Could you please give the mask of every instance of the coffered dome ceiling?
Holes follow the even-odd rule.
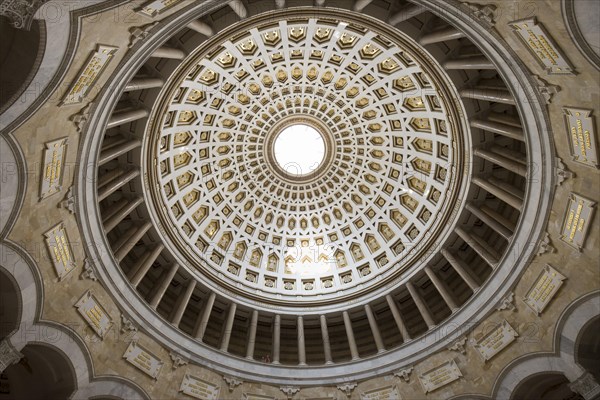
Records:
[[[278,22],[260,16],[218,35],[195,51],[176,71],[157,102],[145,142],[148,199],[156,213],[156,221],[169,236],[171,249],[191,266],[207,272],[230,286],[235,282],[250,293],[313,301],[355,292],[350,288],[384,282],[378,278],[397,275],[421,260],[425,251],[453,226],[449,213],[457,210],[456,193],[467,170],[464,147],[467,140],[458,119],[463,114],[460,104],[448,100],[459,97],[440,66],[410,38],[397,32],[380,33],[365,17],[361,23],[353,16],[316,18],[297,10]],[[274,157],[275,140],[283,129],[298,124],[312,126],[325,142],[324,160],[316,169],[307,171],[285,170]]]

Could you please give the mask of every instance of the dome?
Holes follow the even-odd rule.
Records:
[[[540,0],[536,3],[447,0],[178,0],[59,2],[6,0],[0,8],[0,129],[0,316],[0,399],[60,398],[305,400],[490,399],[593,399],[600,393],[599,340],[600,279],[597,264],[599,246],[597,113],[599,56],[593,30],[599,4],[577,0]]]
[[[456,214],[458,193],[463,190],[469,169],[465,155],[469,141],[462,106],[450,101],[459,95],[442,69],[417,43],[399,32],[378,32],[375,22],[348,12],[316,15],[300,8],[251,18],[233,29],[226,29],[189,55],[175,71],[156,102],[150,118],[156,121],[144,135],[142,175],[147,176],[146,197],[157,225],[168,234],[169,244],[179,263],[200,271],[232,290],[244,289],[250,298],[266,297],[281,304],[289,300],[293,306],[338,299],[381,285],[423,262],[423,255],[432,256],[427,250],[451,229]],[[296,165],[282,166],[277,158],[277,140],[296,125],[309,126],[323,145],[322,161],[314,170],[300,171]]]

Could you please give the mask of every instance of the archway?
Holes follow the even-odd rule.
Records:
[[[17,399],[40,400],[51,399],[56,400],[69,398],[76,389],[76,375],[68,358],[60,351],[50,346],[39,344],[29,344],[20,351],[24,356],[19,362],[8,367],[2,375],[1,382],[2,391],[0,395],[0,400]]]
[[[569,387],[569,381],[562,373],[549,372],[534,375],[523,380],[517,387],[511,396],[511,400],[527,400],[531,399],[546,400],[562,400],[566,399],[573,400],[584,400],[579,394],[573,392]]]
[[[600,382],[600,338],[597,333],[600,329],[600,317],[597,317],[583,328],[578,337],[576,345],[575,356],[576,362],[593,375],[596,380]]]

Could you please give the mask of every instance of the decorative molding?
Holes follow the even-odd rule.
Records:
[[[138,27],[134,27],[129,29],[130,35],[128,48],[132,48],[137,42],[142,41],[149,35],[151,30],[158,24],[158,21],[151,23]]]
[[[493,4],[487,4],[483,5],[475,3],[464,2],[463,4],[469,8],[471,14],[476,17],[490,24],[491,25],[495,25],[497,16],[496,13],[497,7]]]
[[[173,369],[177,369],[179,367],[187,365],[189,362],[189,360],[183,356],[179,354],[172,351],[170,353],[170,357],[173,363],[172,367]]]
[[[135,325],[132,320],[127,317],[124,313],[121,313],[120,333],[123,334],[134,334],[138,332],[138,328]]]
[[[80,279],[89,279],[93,281],[97,281],[98,279],[92,262],[87,258],[86,258],[83,265],[81,274],[80,275]]]
[[[291,386],[284,386],[280,387],[280,389],[287,397],[288,400],[291,400],[294,396],[294,395],[300,391],[300,389],[299,387]]]
[[[2,372],[11,365],[16,363],[25,356],[15,349],[9,341],[5,337],[0,343],[0,372]]]
[[[358,386],[357,382],[345,382],[347,383],[337,385],[337,389],[343,392],[347,397],[351,397],[353,390]]]
[[[0,15],[6,17],[14,28],[26,30],[30,30],[35,14],[41,5],[48,0],[3,0],[0,4]]]
[[[516,311],[516,306],[514,302],[514,292],[510,292],[501,299],[497,305],[496,308],[497,311],[501,311],[505,310],[512,311]]]
[[[455,342],[450,346],[447,349],[451,351],[455,351],[458,352],[462,354],[466,354],[466,347],[467,339],[466,337],[462,337]]]
[[[573,178],[575,174],[568,170],[561,158],[557,157],[556,156],[555,161],[556,161],[555,174],[557,178],[556,183],[556,185],[560,186],[565,180]]]
[[[596,396],[600,395],[600,386],[592,374],[586,371],[583,375],[573,382],[568,385],[571,390],[579,394],[586,400],[591,400],[596,398]]]
[[[553,253],[556,249],[551,245],[551,241],[550,236],[548,232],[545,232],[543,238],[539,241],[538,245],[537,256],[544,255],[542,254],[549,253]]]
[[[75,208],[76,202],[74,196],[74,187],[72,186],[68,189],[67,193],[64,198],[58,205],[58,207],[64,209],[68,210],[71,214],[75,214]]]
[[[413,366],[409,366],[409,367],[404,368],[393,372],[393,375],[403,380],[407,383],[410,381],[410,376],[413,370]]]
[[[236,377],[227,375],[224,375],[223,378],[228,386],[229,392],[233,392],[233,391],[237,386],[241,385],[244,381]]]
[[[93,103],[91,101],[77,113],[72,115],[69,119],[73,122],[75,126],[78,133],[81,134],[89,118],[90,114],[90,109]]]
[[[554,95],[561,91],[560,86],[551,84],[537,75],[533,75],[534,80],[535,78],[537,88],[540,93],[544,99],[547,105],[551,103]]]

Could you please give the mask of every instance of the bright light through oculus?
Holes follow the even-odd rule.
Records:
[[[323,161],[325,153],[325,144],[321,135],[313,128],[307,125],[297,124],[285,128],[278,136],[275,141],[274,148],[274,153],[275,159],[279,166],[290,175],[301,176],[309,174],[316,170]]]

